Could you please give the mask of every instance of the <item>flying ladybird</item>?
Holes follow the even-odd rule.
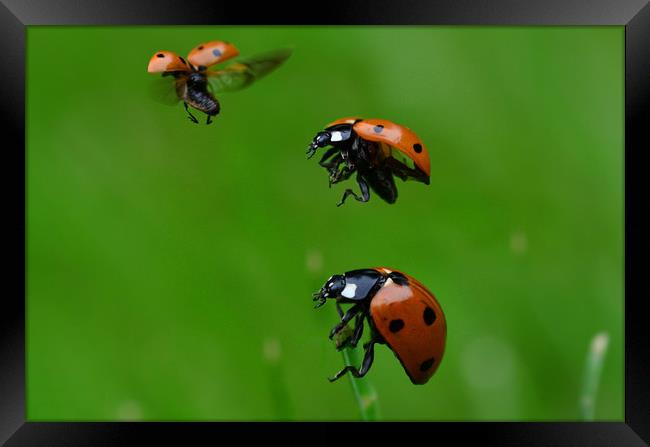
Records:
[[[363,332],[365,318],[371,330],[370,340],[364,345],[365,353],[361,367],[347,366],[329,379],[331,383],[349,372],[355,377],[363,377],[371,367],[374,357],[374,343],[385,344],[391,349],[402,365],[413,384],[424,384],[429,380],[439,366],[444,353],[446,337],[446,320],[440,305],[432,293],[422,284],[411,276],[390,268],[379,267],[349,271],[343,274],[331,276],[320,290],[313,294],[313,300],[317,302],[315,308],[323,306],[328,298],[334,299],[341,320],[330,332],[330,339],[340,332],[355,318],[355,326],[352,335],[341,343],[338,348],[357,345]],[[353,304],[344,314],[340,304]]]
[[[211,66],[226,61],[239,55],[239,50],[229,42],[221,41],[212,41],[199,45],[190,52],[186,60],[182,57],[170,51],[158,51],[151,58],[148,65],[148,73],[163,73],[156,83],[152,83],[152,92],[154,97],[165,104],[175,105],[182,100],[189,119],[198,124],[197,118],[190,112],[188,105],[207,114],[206,124],[210,124],[220,110],[220,105],[214,94],[239,90],[248,86],[274,70],[285,61],[293,51],[289,49],[277,50],[240,60],[221,70],[207,70]]]
[[[307,151],[307,157],[311,158],[319,147],[333,146],[324,153],[319,164],[329,172],[329,186],[347,179],[356,172],[356,180],[360,188],[361,197],[350,189],[346,189],[342,198],[337,206],[341,206],[350,194],[358,201],[367,202],[370,196],[369,187],[389,204],[395,203],[397,196],[397,189],[393,175],[405,181],[411,179],[428,185],[430,181],[430,162],[428,152],[420,139],[414,132],[407,128],[383,119],[365,119],[351,117],[339,119],[331,123],[314,137]]]

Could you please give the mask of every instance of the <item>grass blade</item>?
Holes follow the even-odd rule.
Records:
[[[590,346],[587,356],[582,394],[580,402],[581,412],[583,420],[590,421],[594,420],[596,398],[598,390],[602,368],[609,342],[609,336],[606,332],[602,332],[595,335],[592,340]]]
[[[376,421],[380,420],[380,416],[378,398],[377,392],[367,376],[360,378],[355,378],[351,375],[347,373],[347,377],[351,384],[354,396],[359,408],[362,421]],[[345,366],[351,366],[360,367],[363,349],[346,347],[342,351]],[[352,330],[347,326],[334,338],[337,345],[351,335]]]

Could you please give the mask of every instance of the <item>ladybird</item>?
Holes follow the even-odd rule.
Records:
[[[213,41],[199,45],[190,51],[186,59],[170,51],[157,51],[151,58],[148,65],[148,73],[162,74],[162,78],[158,78],[158,82],[151,84],[152,96],[164,104],[175,105],[182,100],[189,119],[195,123],[199,123],[188,107],[203,111],[207,116],[206,125],[220,112],[220,105],[214,94],[239,90],[245,88],[269,73],[285,62],[292,53],[291,49],[276,50],[238,61],[221,70],[208,70],[208,67],[227,61],[239,55],[239,50],[229,42]]]
[[[307,159],[311,158],[319,147],[332,146],[323,155],[319,164],[328,171],[330,185],[346,180],[356,172],[356,180],[361,192],[361,197],[350,189],[346,189],[342,198],[337,206],[341,206],[351,194],[357,201],[366,202],[370,199],[369,188],[391,205],[397,201],[397,189],[394,178],[395,175],[404,181],[413,180],[429,185],[430,181],[430,162],[429,155],[421,139],[410,129],[383,119],[366,119],[350,117],[340,119],[328,124],[324,130],[318,133],[313,139],[307,150]]]
[[[342,331],[355,318],[354,330],[351,336],[338,345],[338,349],[356,346],[362,336],[365,320],[367,320],[371,333],[370,339],[364,346],[364,357],[360,368],[348,365],[328,380],[333,382],[349,372],[355,377],[364,377],[374,361],[374,344],[385,344],[391,349],[402,365],[412,384],[424,384],[432,377],[442,360],[445,348],[446,336],[446,319],[441,307],[434,295],[422,283],[410,276],[391,268],[379,267],[375,268],[354,270],[345,273],[331,276],[319,291],[313,294],[316,308],[323,306],[327,299],[334,299],[341,320],[329,333],[330,340]],[[344,314],[340,304],[353,304]]]

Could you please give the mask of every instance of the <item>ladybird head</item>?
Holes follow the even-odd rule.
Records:
[[[325,304],[326,300],[329,298],[336,298],[340,296],[342,292],[345,288],[346,283],[344,275],[334,275],[330,277],[319,291],[313,294],[313,301],[318,301],[315,307],[318,308]]]
[[[324,131],[318,133],[313,139],[308,148],[307,153],[307,159],[311,158],[316,152],[317,149],[324,147],[330,144],[331,139],[331,135],[328,131]]]
[[[336,143],[349,140],[352,134],[352,126],[348,124],[340,124],[329,127],[323,131],[319,132],[313,139],[307,151],[308,158],[311,158],[315,153],[318,148],[322,148],[328,145],[336,145]]]

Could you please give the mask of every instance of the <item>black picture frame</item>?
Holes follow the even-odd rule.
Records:
[[[650,57],[650,7],[647,0],[488,0],[407,1],[365,0],[305,5],[301,8],[270,2],[221,2],[198,0],[171,1],[87,0],[0,0],[0,26],[2,111],[3,153],[8,160],[4,170],[4,220],[10,223],[4,237],[5,261],[2,270],[6,290],[0,315],[0,442],[8,441],[6,445],[124,445],[143,440],[154,442],[158,439],[185,444],[204,437],[218,442],[230,435],[246,439],[256,432],[281,436],[301,434],[310,440],[339,440],[353,434],[364,438],[373,434],[406,442],[421,437],[435,443],[445,439],[460,445],[476,440],[484,445],[517,446],[609,445],[640,446],[650,443],[650,332],[646,323],[643,303],[647,294],[641,286],[643,266],[635,261],[648,252],[644,231],[650,228],[641,201],[648,184],[641,171],[645,166],[640,159],[648,148]],[[314,423],[119,423],[27,422],[25,414],[25,225],[25,93],[26,25],[205,25],[211,24],[394,25],[625,25],[625,416],[622,422],[505,422],[499,423],[439,422],[404,424],[338,424],[332,430]]]

